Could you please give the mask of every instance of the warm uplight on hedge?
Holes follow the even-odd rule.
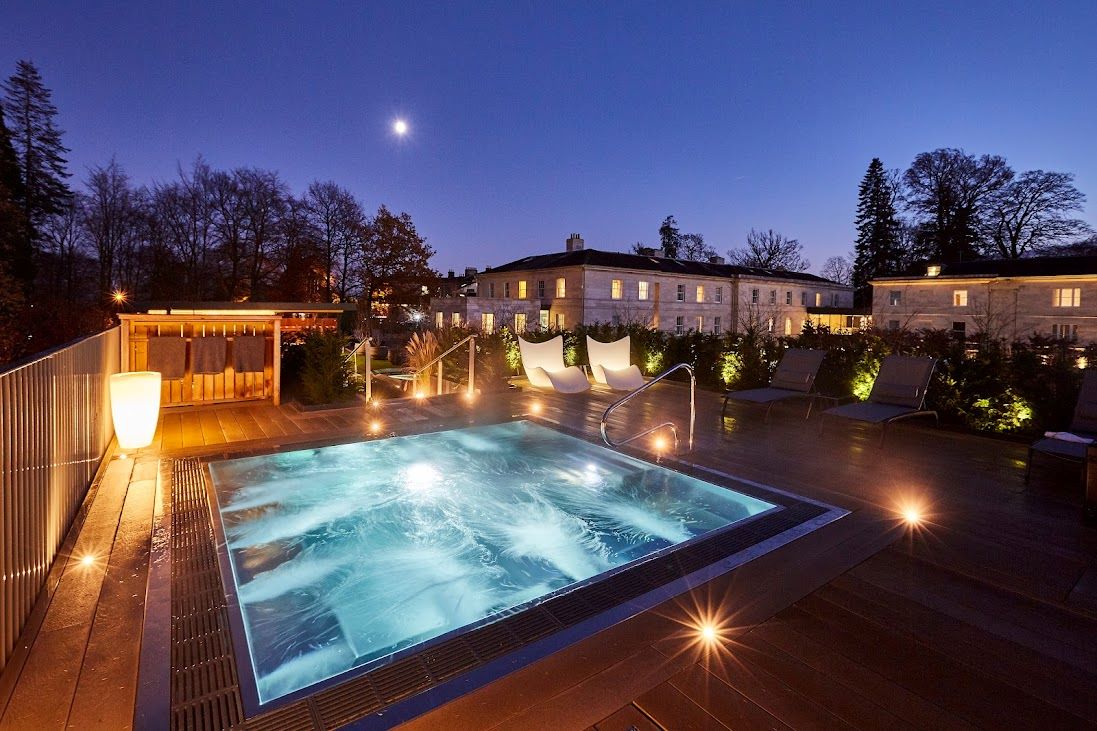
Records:
[[[157,425],[160,404],[161,376],[159,372],[143,371],[115,374],[110,377],[110,392],[111,406],[114,428],[120,450],[132,450],[146,447],[152,443]]]

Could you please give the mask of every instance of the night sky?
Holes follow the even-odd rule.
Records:
[[[749,228],[772,228],[802,241],[814,266],[850,248],[857,185],[873,155],[890,167],[906,167],[917,153],[945,146],[1005,156],[1016,171],[1034,168],[1072,172],[1091,201],[1084,218],[1097,225],[1097,2],[889,3],[509,3],[489,4],[273,3],[123,3],[12,3],[0,10],[0,74],[7,77],[20,57],[35,61],[55,95],[75,177],[114,155],[138,183],[167,178],[200,153],[215,167],[254,166],[278,170],[297,193],[314,179],[331,179],[353,190],[371,211],[381,204],[409,212],[437,252],[435,268],[495,265],[529,254],[561,250],[570,231],[581,232],[590,248],[624,249],[639,240],[654,244],[662,217],[675,214],[684,232],[699,232],[721,253],[741,243]],[[411,125],[406,140],[391,134],[391,123],[400,116]]]

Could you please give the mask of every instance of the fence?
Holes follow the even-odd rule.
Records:
[[[109,402],[109,376],[119,371],[120,335],[118,327],[59,348],[0,373],[0,573],[0,670],[4,667],[44,584],[52,564],[113,436]]]

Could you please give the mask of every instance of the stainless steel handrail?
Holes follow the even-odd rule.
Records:
[[[609,416],[613,411],[675,372],[682,369],[688,371],[690,376],[690,414],[688,450],[692,451],[694,439],[695,415],[695,399],[696,381],[694,369],[689,363],[680,363],[673,366],[636,389],[630,392],[609,406],[602,415],[600,427],[601,435],[606,444],[611,447],[618,447],[664,428],[669,428],[673,436],[674,442],[674,451],[677,452],[679,443],[677,426],[669,420],[617,442],[610,439],[607,432]]]
[[[426,372],[436,364],[439,364],[438,379],[439,395],[441,395],[442,372],[440,361],[448,355],[456,350],[466,343],[471,342],[469,356],[469,375],[467,387],[467,391],[470,395],[474,393],[475,351],[475,346],[476,334],[468,336],[451,347],[411,374],[413,385],[422,373]]]

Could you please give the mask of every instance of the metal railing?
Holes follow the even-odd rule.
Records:
[[[463,345],[469,342],[469,355],[467,393],[470,397],[474,394],[475,362],[476,346],[475,348],[476,335],[469,335],[448,349],[420,368],[412,372],[411,377],[413,387],[417,388],[419,377],[437,364],[437,395],[441,395],[443,391],[443,359]]]
[[[674,422],[666,421],[616,442],[610,439],[608,435],[608,420],[612,412],[678,370],[687,370],[690,376],[690,412],[688,450],[692,451],[694,439],[695,415],[695,401],[696,379],[693,367],[687,363],[680,363],[666,370],[643,385],[630,392],[609,406],[602,415],[600,426],[601,435],[605,443],[611,447],[618,447],[662,429],[666,428],[670,430],[673,437],[674,452],[677,453],[679,444],[678,429]]]
[[[365,373],[363,378],[365,386],[365,392],[367,403],[372,397],[372,380],[371,359],[372,353],[371,342],[372,338],[366,337],[357,344],[344,356],[344,361],[352,363],[353,371],[353,377],[355,381],[359,380],[357,356],[364,346],[366,349],[364,364]]]
[[[113,436],[109,397],[109,377],[120,370],[120,329],[115,328],[81,340],[0,372],[0,575],[0,670],[7,661],[44,585],[52,565]]]

